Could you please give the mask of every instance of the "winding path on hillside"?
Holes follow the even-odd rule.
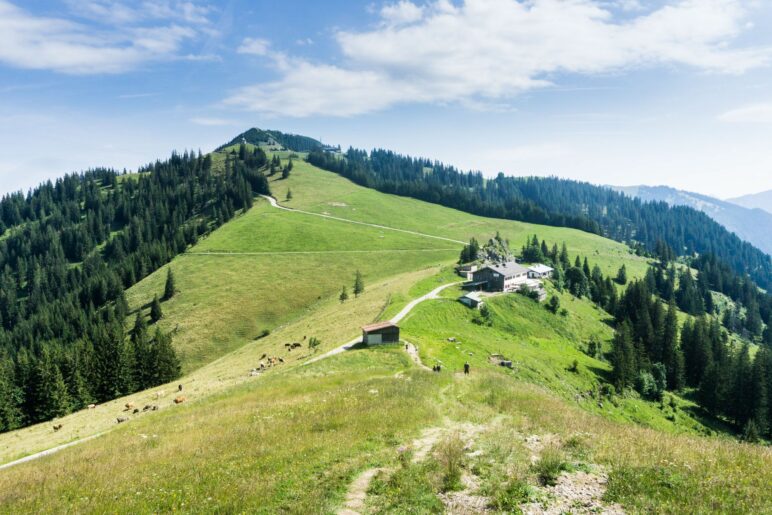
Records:
[[[396,228],[372,223],[352,220],[331,215],[291,208],[282,205],[273,197],[269,195],[261,195],[260,196],[267,200],[271,206],[282,210],[320,217],[339,221],[381,229],[405,233],[440,240],[466,245],[467,242],[439,236],[403,229]]]
[[[438,287],[426,294],[411,301],[399,312],[389,320],[392,323],[396,324],[408,315],[412,309],[422,302],[430,299],[434,299],[438,298],[440,292],[447,288],[461,283],[461,281],[457,281],[445,284]],[[357,337],[349,342],[331,350],[306,362],[305,366],[321,360],[341,353],[349,350],[361,342],[361,337]]]
[[[301,210],[293,209],[280,205],[272,196],[262,195],[274,208],[294,212],[387,230],[399,232],[456,243],[464,245],[466,242],[443,237],[370,223],[351,220],[343,218]],[[104,431],[96,434],[53,447],[0,465],[1,470],[53,454],[59,451],[88,441],[103,435],[108,431]],[[359,250],[344,250],[340,251],[303,251],[230,253],[226,252],[187,252],[181,255],[218,255],[223,256],[231,255],[294,254],[309,254],[335,252],[385,252],[381,250],[377,251]],[[440,286],[428,293],[410,302],[398,313],[389,320],[394,323],[398,323],[416,306],[425,300],[437,298],[440,292],[449,287],[461,282],[457,281]],[[307,361],[305,365],[310,364],[346,351],[361,341],[361,336],[324,354]],[[400,252],[406,252],[425,251],[430,252],[453,249],[422,249],[400,250],[390,249],[385,251]],[[419,366],[423,366],[418,357],[417,350],[414,346],[407,351]]]
[[[24,457],[4,464],[0,465],[0,470],[6,469],[16,465],[30,461],[53,454],[66,448],[92,440],[105,434],[107,432],[102,432],[92,435],[76,440],[50,448]]]

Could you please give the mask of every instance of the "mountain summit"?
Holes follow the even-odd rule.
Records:
[[[748,208],[753,209],[755,208],[764,210],[768,213],[772,213],[772,190],[768,190],[766,191],[742,196],[726,200],[728,202]]]

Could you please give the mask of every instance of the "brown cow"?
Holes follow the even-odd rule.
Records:
[[[180,404],[186,401],[186,397],[181,395],[181,396],[176,397],[173,402],[176,404]]]
[[[128,411],[135,408],[135,404],[130,402],[125,404],[125,410],[123,411]]]
[[[55,432],[59,430],[63,427],[63,424],[58,424],[53,426],[53,429]]]

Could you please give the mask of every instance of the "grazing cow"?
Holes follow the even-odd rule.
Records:
[[[89,404],[88,407],[88,409],[94,409],[96,408],[96,404]]]
[[[159,391],[155,393],[156,401],[165,395],[165,391],[161,390],[163,391]]]
[[[133,403],[130,402],[125,404],[125,410],[123,411],[128,411],[134,408],[135,407],[134,403]]]
[[[116,420],[118,424],[123,423],[128,421],[130,419],[127,417],[117,417]]]
[[[141,413],[140,412],[139,408],[135,408],[132,413],[135,414]]]
[[[186,397],[184,396],[177,396],[174,400],[173,402],[176,404],[180,404],[186,401]]]
[[[267,355],[266,353],[263,353],[260,359],[262,359],[260,360],[266,359]]]
[[[180,393],[183,389],[183,386],[184,385],[180,384],[178,386],[178,390]]]
[[[142,410],[143,412],[148,411],[153,407],[150,405],[145,405]]]
[[[293,343],[292,346],[293,350],[295,348],[300,348],[302,346],[301,343],[297,342]]]
[[[156,405],[153,405],[151,409],[152,411],[156,411],[160,408]]]
[[[63,427],[63,424],[58,424],[53,426],[53,429],[55,432],[59,430]]]
[[[278,358],[280,363],[284,363],[284,359],[281,357]]]

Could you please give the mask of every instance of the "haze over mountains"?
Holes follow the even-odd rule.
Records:
[[[680,190],[667,186],[641,186],[612,187],[616,190],[645,201],[664,201],[671,205],[679,205],[688,206],[702,211],[734,233],[743,239],[753,244],[768,254],[772,254],[772,191],[769,191],[725,201],[702,194]]]
[[[761,209],[769,213],[772,213],[772,190],[751,194],[729,199],[726,201],[751,209],[756,208]]]

